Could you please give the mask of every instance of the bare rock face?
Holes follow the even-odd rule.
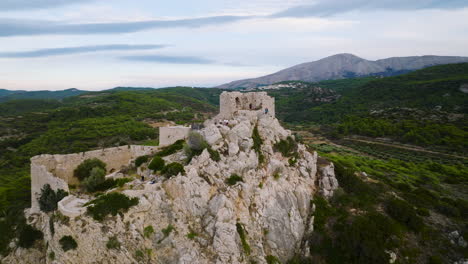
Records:
[[[30,215],[30,222],[43,231],[47,244],[43,254],[54,252],[55,258],[37,258],[38,263],[223,263],[266,263],[265,256],[272,255],[285,262],[300,250],[304,236],[313,230],[313,196],[319,192],[329,197],[338,186],[331,163],[317,165],[317,153],[309,153],[304,145],[298,144],[298,161],[291,165],[288,158],[273,150],[274,143],[292,136],[290,131],[283,129],[275,117],[263,115],[256,117],[240,117],[230,121],[228,125],[210,125],[199,132],[220,156],[220,161],[214,161],[206,149],[185,166],[185,175],[180,174],[167,180],[159,180],[154,184],[147,183],[141,188],[130,188],[124,191],[126,195],[139,198],[139,204],[131,208],[127,213],[108,218],[103,222],[98,222],[83,214],[63,222],[54,220],[54,234],[50,232],[49,215],[42,213]],[[70,235],[77,241],[78,249],[64,252],[58,240],[65,235]],[[260,149],[265,161],[260,162],[257,152],[253,147],[252,133],[256,126],[263,142]],[[117,249],[108,249],[105,244],[114,235],[122,245]],[[21,263],[14,261],[24,258],[15,253],[1,263]],[[234,175],[238,175],[243,179],[234,184],[228,184],[227,180]],[[151,226],[155,233],[145,234],[144,229]],[[135,185],[137,181],[128,183],[126,187]]]

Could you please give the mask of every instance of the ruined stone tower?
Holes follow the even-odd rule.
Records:
[[[217,118],[222,119],[231,119],[237,115],[253,115],[264,114],[266,113],[271,116],[275,118],[275,103],[274,98],[268,96],[266,92],[253,92],[249,93],[233,92],[223,92],[220,96],[220,112]]]

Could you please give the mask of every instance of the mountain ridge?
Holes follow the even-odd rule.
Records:
[[[275,73],[255,78],[239,80],[217,86],[216,88],[226,89],[245,88],[254,88],[263,85],[268,85],[283,81],[290,81],[297,80],[311,82],[316,82],[325,80],[329,80],[377,75],[380,76],[392,76],[436,65],[468,62],[468,57],[450,56],[438,56],[432,55],[401,57],[392,57],[373,61],[364,59],[349,53],[340,53],[315,61],[303,63],[284,69]]]

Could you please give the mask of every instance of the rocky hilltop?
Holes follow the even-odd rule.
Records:
[[[331,56],[317,61],[300,64],[263,77],[235,81],[218,86],[217,88],[232,89],[241,87],[246,88],[253,88],[264,85],[270,85],[278,82],[300,80],[298,81],[315,82],[325,80],[374,75],[389,76],[424,68],[435,65],[457,63],[468,62],[468,57],[442,56],[424,56],[396,57],[372,61],[361,58],[354,55],[345,53]]]
[[[285,262],[297,253],[309,248],[303,238],[313,230],[314,218],[314,195],[331,196],[338,185],[332,164],[318,157],[316,152],[309,152],[305,146],[296,141],[290,131],[283,128],[275,117],[262,109],[242,112],[237,109],[228,121],[221,115],[204,123],[206,127],[190,132],[185,149],[163,157],[166,164],[191,160],[183,165],[183,171],[171,177],[165,177],[150,169],[151,159],[137,166],[134,159],[130,160],[126,168],[112,173],[106,177],[130,177],[128,167],[136,167],[138,175],[145,176],[145,180],[137,178],[120,187],[108,190],[107,194],[116,192],[138,199],[138,203],[127,211],[96,221],[86,210],[89,205],[88,201],[97,198],[96,194],[83,193],[70,188],[71,194],[58,203],[58,213],[27,210],[27,222],[44,233],[44,242],[32,249],[15,249],[1,263],[263,263],[276,259]],[[76,241],[77,247],[66,252],[60,239],[69,235]],[[197,142],[205,145],[203,150],[195,154],[189,151]],[[118,243],[118,247],[108,247],[111,240]]]

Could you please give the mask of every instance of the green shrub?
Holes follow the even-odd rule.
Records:
[[[187,141],[188,146],[193,150],[201,153],[205,148],[209,147],[209,145],[201,134],[195,131],[191,131],[188,136]]]
[[[106,247],[109,249],[120,249],[121,245],[121,244],[118,239],[117,236],[113,236],[109,238],[107,244],[106,242]]]
[[[273,174],[273,178],[276,180],[280,180],[279,179],[281,176],[280,172],[276,172]]]
[[[155,156],[152,160],[148,166],[148,168],[154,171],[158,171],[163,169],[165,164],[165,161],[159,156]]]
[[[51,235],[54,236],[55,232],[54,221],[54,217],[55,219],[54,215],[51,215],[49,219],[49,227]]]
[[[399,222],[407,226],[411,230],[416,232],[420,232],[424,225],[422,220],[417,214],[415,209],[409,204],[405,201],[400,199],[393,198],[386,202],[385,211],[393,218]]]
[[[222,159],[221,158],[219,152],[217,150],[213,150],[211,147],[207,147],[209,148],[207,149],[210,155],[210,157],[213,161],[218,162]]]
[[[104,170],[106,170],[106,164],[100,160],[96,158],[92,158],[94,159],[88,159],[82,162],[74,171],[74,176],[78,178],[81,181],[90,176],[91,171],[94,167],[98,167]]]
[[[401,234],[401,231],[395,223],[387,217],[379,213],[372,212],[364,215],[356,216],[338,223],[333,229],[339,232],[334,240],[331,244],[326,240],[321,244],[326,245],[324,254],[328,259],[335,260],[330,263],[388,263],[389,257],[386,251],[394,248],[398,243],[398,238]]]
[[[134,256],[136,260],[140,262],[144,260],[145,256],[142,250],[138,250],[136,251]]]
[[[52,251],[48,254],[48,256],[51,261],[55,260],[55,253],[56,252]]]
[[[240,176],[236,174],[232,174],[227,180],[226,178],[226,184],[230,185],[231,186],[232,186],[238,183],[239,182],[243,182],[243,178]]]
[[[259,164],[263,164],[265,160],[265,157],[261,150],[261,147],[263,143],[263,141],[260,135],[258,130],[258,126],[256,125],[253,130],[252,134],[253,144],[253,148],[257,154]]]
[[[430,214],[430,213],[428,209],[424,208],[419,208],[416,210],[418,215],[426,217],[431,215]]]
[[[117,179],[107,179],[103,182],[95,187],[94,190],[96,192],[101,192],[114,188],[118,187],[122,187],[128,182],[130,182],[134,179],[128,178],[121,178]],[[98,196],[96,193],[95,196]]]
[[[172,231],[176,230],[175,229],[173,225],[169,224],[166,228],[162,229],[162,233],[164,234],[164,237],[168,237]]]
[[[144,156],[137,157],[135,160],[135,167],[137,167],[141,166],[141,165],[149,160],[149,156],[148,155],[144,155]]]
[[[284,157],[292,157],[297,155],[297,144],[295,140],[291,137],[290,136],[285,140],[281,140],[273,146],[274,151],[281,152]]]
[[[173,144],[169,146],[162,148],[162,150],[157,153],[157,156],[164,157],[175,153],[183,148],[185,140],[178,140]]]
[[[248,244],[247,239],[246,233],[241,223],[236,223],[236,228],[237,232],[239,235],[243,249],[246,255],[250,255],[251,251],[250,245]]]
[[[267,263],[268,264],[281,264],[280,260],[275,256],[271,255],[267,255],[265,258],[265,259]]]
[[[461,215],[460,210],[459,212],[458,208],[453,205],[446,202],[441,202],[437,205],[436,205],[435,209],[440,213],[450,217],[460,217]]]
[[[441,257],[436,255],[434,256],[429,257],[428,262],[428,264],[442,264],[444,263]]]
[[[162,174],[167,178],[178,175],[179,173],[184,174],[185,174],[185,171],[183,165],[179,163],[175,162],[174,162],[165,166],[161,171]]]
[[[191,232],[187,234],[187,238],[192,240],[196,239],[194,238],[196,237],[199,235],[195,232],[191,231]]]
[[[43,233],[40,231],[29,225],[25,225],[22,229],[19,235],[18,247],[19,246],[23,248],[28,248],[32,247],[35,241],[43,238]]]
[[[61,189],[57,190],[57,192],[54,191],[49,184],[45,184],[41,190],[41,194],[38,201],[39,202],[40,210],[45,212],[49,212],[54,211],[57,209],[57,203],[65,197],[68,196],[68,193]]]
[[[153,226],[150,225],[150,226],[145,227],[143,233],[144,231],[144,236],[147,238],[149,238],[154,232]]]
[[[77,243],[72,236],[63,236],[59,241],[60,244],[64,252],[71,250],[77,249],[78,245]]]
[[[99,167],[93,167],[91,171],[89,177],[85,178],[82,182],[82,185],[84,189],[88,192],[92,192],[96,191],[98,186],[105,182],[105,170]]]
[[[102,195],[88,203],[87,212],[88,214],[92,215],[93,219],[98,221],[102,221],[106,216],[110,214],[114,216],[119,213],[123,213],[127,211],[131,207],[137,205],[139,200],[138,198],[130,198],[123,194],[115,192],[103,195]]]

